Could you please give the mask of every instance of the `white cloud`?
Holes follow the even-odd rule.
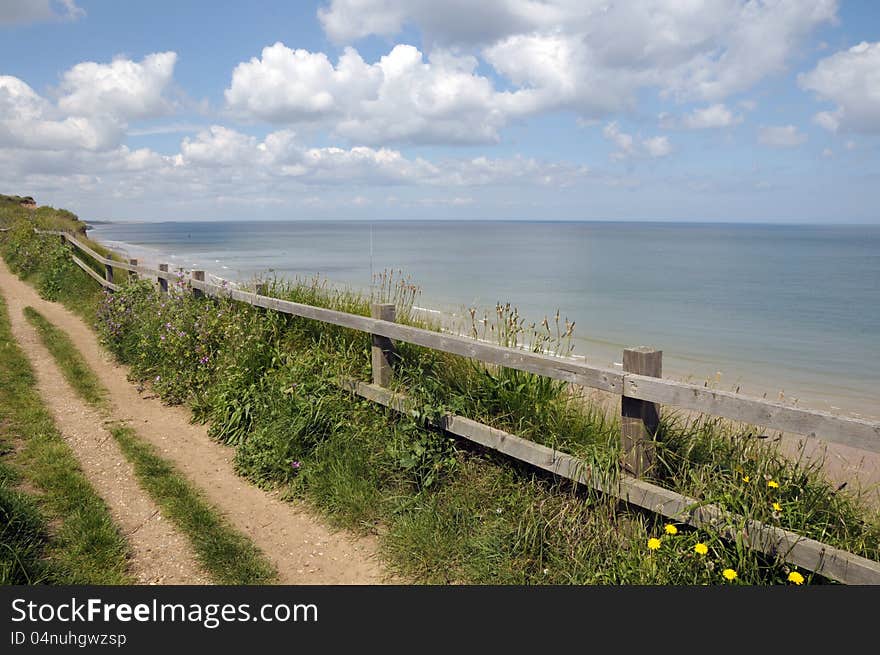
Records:
[[[813,121],[820,126],[829,131],[836,132],[840,126],[840,112],[836,112],[822,111],[824,112],[819,112],[813,116]]]
[[[118,144],[122,134],[121,126],[114,120],[97,121],[86,117],[76,116],[64,117],[47,101],[36,93],[29,85],[12,76],[0,76],[0,146],[34,149],[59,150],[83,149],[88,150],[99,150],[111,148]]]
[[[532,30],[537,26],[549,26],[565,16],[556,3],[531,0],[445,0],[441,2],[429,0],[332,0],[329,5],[318,10],[318,17],[326,34],[336,43],[349,43],[369,35],[392,36],[400,32],[408,22],[415,22],[421,27],[427,39],[446,44],[477,44],[489,42],[513,33]]]
[[[513,109],[539,110],[565,108],[580,112],[586,118],[598,118],[633,107],[639,90],[652,87],[677,98],[717,101],[749,88],[766,77],[782,72],[807,35],[817,26],[835,20],[838,0],[708,0],[702,3],[668,0],[610,3],[605,0],[488,0],[478,3],[456,0],[441,3],[424,0],[333,0],[318,12],[325,31],[333,39],[344,44],[370,34],[393,36],[409,25],[417,26],[429,48],[453,46],[476,49],[502,74],[521,87]]]
[[[758,137],[759,143],[772,147],[781,148],[791,148],[799,146],[807,141],[807,135],[799,131],[797,127],[793,125],[787,125],[783,126],[764,126],[760,127]]]
[[[26,24],[51,20],[75,20],[85,15],[85,11],[76,5],[75,0],[4,0],[0,7],[0,24]]]
[[[88,116],[108,115],[124,121],[154,117],[170,112],[172,105],[163,95],[172,79],[176,60],[176,53],[171,52],[149,54],[139,63],[127,59],[119,58],[108,64],[85,62],[76,65],[65,73],[61,85],[62,94],[58,103],[59,109],[71,115]]]
[[[614,144],[618,149],[610,154],[611,158],[615,160],[623,160],[635,157],[644,157],[659,158],[667,156],[672,152],[672,146],[667,136],[659,136],[637,140],[631,135],[620,131],[617,122],[610,122],[603,130],[603,136]]]
[[[704,129],[712,129],[730,127],[739,124],[743,122],[743,116],[739,114],[734,114],[724,103],[717,103],[704,108],[699,108],[684,116],[681,121],[681,126],[687,129],[697,130]]]
[[[499,105],[501,101],[488,79],[474,73],[477,59],[436,51],[426,62],[418,48],[399,44],[374,64],[367,64],[354,49],[347,48],[334,66],[324,54],[290,49],[280,42],[262,50],[262,57],[238,65],[234,70],[231,83],[225,94],[229,109],[239,116],[282,124],[317,123],[330,128],[338,135],[353,141],[368,144],[395,142],[426,143],[484,143],[499,140],[498,130],[506,121]]]
[[[171,107],[163,95],[171,81],[176,57],[174,52],[150,54],[141,63],[119,58],[108,64],[86,62],[78,64],[63,74],[57,106],[46,100],[20,79],[10,76],[0,76],[0,145],[22,149],[63,151],[84,150],[89,151],[112,150],[121,144],[129,120],[161,115]]]
[[[10,119],[15,118],[23,120],[30,120],[37,119],[46,114],[50,107],[49,103],[35,92],[31,87],[21,80],[12,76],[0,76],[0,118]]]
[[[836,110],[819,112],[813,119],[821,126],[831,131],[842,129],[868,133],[880,133],[880,42],[863,42],[845,51],[841,51],[819,61],[813,70],[798,76],[798,83],[804,89],[813,91],[821,98],[837,104]]]
[[[207,130],[201,131],[195,138],[185,137],[181,144],[181,154],[185,162],[212,167],[219,166],[235,166],[246,167],[255,163],[258,158],[257,141],[254,137],[248,136],[231,129],[220,126],[212,126]]]
[[[655,158],[664,157],[671,153],[672,150],[670,140],[665,136],[658,136],[643,140],[642,144],[649,156]]]
[[[432,162],[420,157],[411,158],[394,149],[359,146],[350,148],[328,147],[306,147],[299,142],[296,133],[288,129],[271,132],[263,141],[222,126],[213,126],[194,137],[183,139],[180,154],[173,159],[179,166],[188,170],[202,170],[217,175],[232,175],[247,178],[285,180],[305,185],[426,186],[467,187],[498,185],[568,186],[590,174],[586,167],[563,163],[550,163],[522,157],[492,159],[484,157],[465,159],[448,159]]]
[[[289,48],[280,42],[263,49],[261,55],[236,66],[225,94],[228,109],[240,118],[285,125],[314,124],[356,144],[470,144],[498,142],[501,129],[513,119],[556,110],[574,111],[580,121],[606,120],[615,113],[635,110],[640,93],[649,88],[679,101],[711,101],[684,119],[683,126],[692,129],[729,126],[742,121],[721,100],[785,69],[787,62],[813,28],[836,17],[837,0],[711,0],[683,3],[678,0],[644,0],[632,3],[609,3],[605,0],[489,0],[479,3],[456,0],[441,3],[425,0],[332,0],[317,12],[327,35],[341,44],[372,34],[393,36],[414,25],[420,29],[427,55],[411,45],[398,44],[376,62],[368,64],[355,49],[347,46],[335,64],[323,53]],[[502,86],[479,72],[480,58],[506,80]]]

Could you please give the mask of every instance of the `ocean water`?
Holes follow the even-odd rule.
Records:
[[[717,388],[794,401],[803,406],[877,418],[880,405],[880,226],[809,226],[595,222],[283,222],[192,222],[114,223],[95,225],[89,236],[143,260],[205,270],[232,281],[247,281],[267,272],[287,277],[320,275],[332,282],[368,290],[372,274],[388,269],[401,270],[422,288],[418,306],[461,314],[471,307],[492,310],[497,302],[510,302],[531,322],[559,313],[576,322],[574,351],[596,365],[619,366],[624,346],[648,345],[664,350],[664,376],[711,384]]]

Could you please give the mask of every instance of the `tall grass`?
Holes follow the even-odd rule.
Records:
[[[424,582],[603,584],[784,584],[791,569],[783,562],[722,540],[712,532],[668,524],[659,517],[558,479],[430,427],[430,419],[446,412],[461,414],[584,458],[597,473],[612,480],[617,474],[619,424],[589,403],[583,390],[562,382],[400,343],[394,385],[414,399],[419,412],[410,417],[388,411],[337,387],[340,376],[369,380],[370,335],[218,299],[195,299],[181,287],[162,297],[145,281],[128,284],[101,302],[97,323],[102,342],[142,380],[151,384],[167,402],[188,403],[216,439],[235,448],[236,470],[257,484],[310,502],[336,524],[379,535],[390,565]],[[827,484],[817,466],[781,457],[769,443],[749,437],[734,425],[712,419],[688,420],[671,414],[662,424],[654,481],[675,491],[714,502],[731,511],[805,534],[877,560],[880,517],[856,496]],[[505,304],[479,319],[476,309],[471,316],[475,338],[565,355],[575,326],[559,319],[526,326],[514,308]],[[370,302],[401,295],[411,309],[418,295],[399,273],[368,296],[328,287],[319,279],[270,281],[269,295],[366,316]],[[403,312],[404,319],[419,325],[415,312]],[[732,581],[721,575],[726,568],[737,571]],[[821,582],[821,578],[802,572],[808,582]]]

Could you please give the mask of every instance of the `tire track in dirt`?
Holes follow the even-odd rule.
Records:
[[[187,539],[166,519],[150,496],[140,488],[133,468],[104,424],[105,418],[99,411],[84,403],[63,377],[54,359],[42,343],[36,330],[24,319],[23,310],[27,302],[3,285],[13,335],[31,363],[37,382],[37,390],[52,416],[57,428],[73,451],[87,478],[107,505],[115,522],[125,536],[130,548],[129,571],[139,584],[211,584],[211,579],[201,568]]]
[[[343,531],[333,531],[298,503],[283,501],[275,495],[252,485],[235,473],[233,467],[233,450],[214,441],[209,437],[205,426],[190,423],[191,411],[186,407],[164,405],[155,397],[142,395],[127,378],[127,369],[115,362],[99,343],[95,334],[80,318],[59,304],[41,299],[34,290],[11,273],[5,263],[0,260],[0,284],[10,302],[16,304],[19,319],[23,305],[31,305],[67,334],[109,392],[110,412],[114,419],[125,421],[144,439],[155,446],[159,454],[174,464],[234,526],[248,536],[278,568],[280,584],[368,584],[399,583],[384,568],[377,557],[377,540],[372,537],[357,537]]]

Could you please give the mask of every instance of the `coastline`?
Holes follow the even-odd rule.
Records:
[[[663,377],[754,397],[762,397],[787,404],[870,420],[880,420],[880,405],[865,391],[840,385],[811,383],[804,379],[796,381],[782,372],[774,377],[749,367],[746,361],[727,361],[724,366],[693,353],[664,351]],[[242,272],[224,264],[219,258],[211,261],[115,240],[105,240],[102,244],[128,258],[136,258],[142,265],[155,268],[160,263],[169,263],[173,269],[204,269],[209,280],[218,283],[225,281],[233,285],[247,285],[258,278],[276,274],[269,268],[262,275]],[[572,359],[608,368],[621,370],[622,352],[625,347],[651,344],[625,344],[606,339],[582,335],[574,331]],[[446,331],[466,335],[469,331],[470,317],[466,306],[447,303],[419,296],[414,310],[439,321]],[[321,276],[332,287],[370,295],[370,288],[337,281]],[[479,307],[477,313],[494,312],[494,307]],[[810,376],[817,379],[825,376]],[[662,350],[662,344],[655,344]]]

